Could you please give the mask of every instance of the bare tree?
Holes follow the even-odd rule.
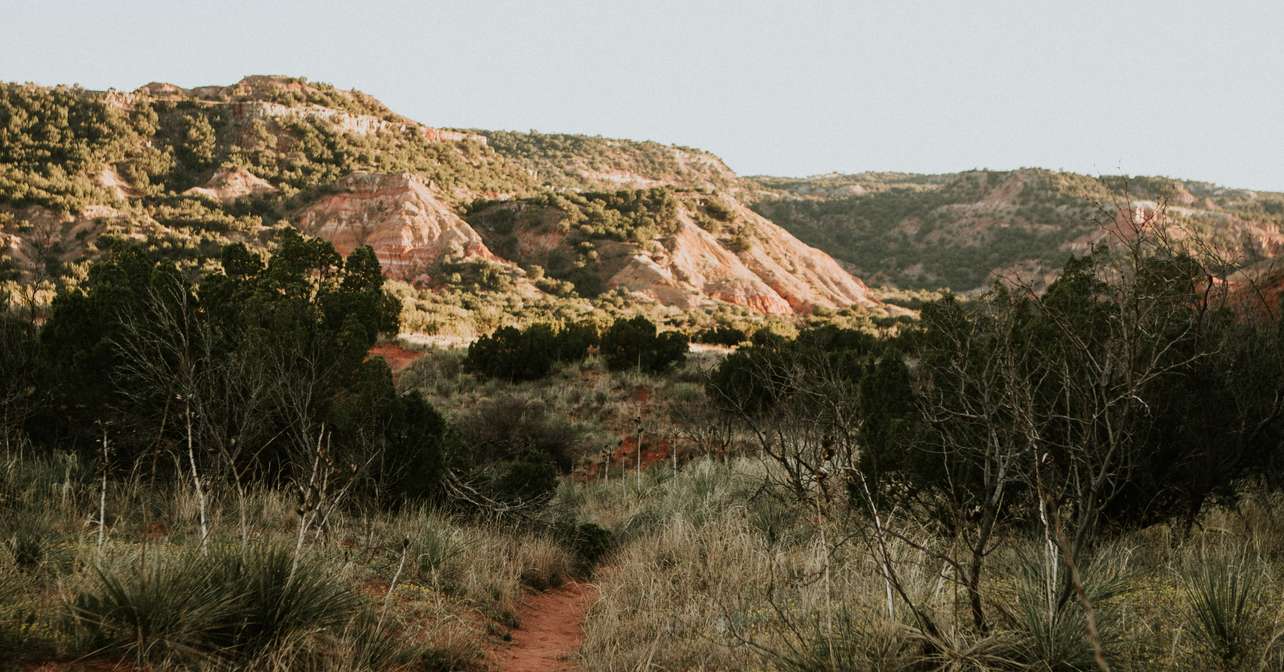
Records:
[[[208,486],[201,473],[204,460],[197,462],[197,419],[203,402],[200,387],[202,361],[201,328],[197,321],[195,301],[186,283],[176,276],[161,281],[161,285],[150,290],[144,315],[121,315],[121,334],[113,343],[120,356],[120,392],[136,408],[145,408],[153,404],[159,392],[167,407],[170,400],[176,402],[182,425],[182,440],[194,494],[197,499],[202,551],[207,547],[209,535],[209,509]],[[157,431],[158,439],[163,438],[166,428],[163,419]]]

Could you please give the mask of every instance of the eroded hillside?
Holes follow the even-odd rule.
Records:
[[[671,306],[694,309],[710,302],[723,302],[770,314],[785,315],[812,312],[815,308],[872,307],[877,303],[862,282],[841,269],[832,258],[810,247],[726,195],[702,191],[657,189],[624,192],[559,194],[478,204],[468,218],[486,239],[490,247],[508,258],[521,259],[540,275],[571,285],[583,295],[595,296],[609,290],[622,289]]]
[[[684,309],[728,305],[765,315],[805,315],[817,309],[868,308],[878,306],[864,285],[830,258],[735,201],[742,182],[718,157],[703,151],[654,143],[559,135],[443,130],[403,118],[366,94],[290,77],[252,76],[233,85],[186,88],[154,82],[131,92],[0,84],[0,209],[6,274],[31,282],[58,282],[114,240],[135,240],[197,265],[228,242],[269,243],[276,228],[291,226],[333,242],[343,254],[363,244],[374,248],[388,275],[431,293],[451,288],[469,267],[522,293],[591,300],[609,291],[631,300]],[[505,212],[524,223],[515,231],[501,231]],[[534,227],[531,218],[550,220]]]
[[[1205,183],[1162,178],[1106,176],[1096,177],[1038,169],[1010,171],[975,171],[946,175],[872,173],[801,178],[750,178],[753,209],[838,259],[873,284],[917,288],[975,289],[999,278],[1016,278],[1039,286],[1045,284],[1070,255],[1087,252],[1122,209],[1125,217],[1161,215],[1166,225],[1177,237],[1191,232],[1219,247],[1221,254],[1248,263],[1276,255],[1284,244],[1284,194],[1231,189]]]

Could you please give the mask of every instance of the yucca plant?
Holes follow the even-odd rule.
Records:
[[[1243,549],[1211,551],[1204,549],[1185,560],[1181,569],[1181,585],[1186,604],[1185,615],[1198,654],[1204,656],[1209,664],[1223,670],[1242,669],[1257,658],[1265,635],[1265,610],[1266,568],[1256,561]]]
[[[392,628],[378,623],[378,618],[369,609],[362,609],[340,629],[332,631],[309,631],[292,633],[249,659],[237,665],[236,669],[251,672],[381,672],[386,670],[405,669],[408,664],[415,663],[414,669],[428,671],[451,668],[435,666],[429,655],[399,636]]]
[[[999,605],[1003,623],[1016,637],[1013,656],[1024,664],[1052,672],[1082,672],[1098,669],[1086,611],[1081,601],[1064,582],[1070,573],[1059,557],[1050,565],[1041,552],[1026,554],[1016,562],[1012,576],[1015,581],[1006,604]],[[1123,642],[1124,634],[1116,609],[1116,599],[1132,589],[1126,552],[1112,548],[1099,550],[1090,561],[1080,566],[1083,593],[1092,609],[1098,642],[1107,659],[1114,658]]]
[[[69,605],[70,625],[74,635],[80,638],[87,652],[126,656],[142,664],[185,659],[215,658],[221,655],[219,648],[210,638],[210,633],[237,617],[236,598],[210,579],[208,564],[189,554],[178,554],[166,557],[153,554],[116,567],[98,566],[94,568],[94,583],[77,594]]]
[[[285,641],[319,632],[338,632],[352,621],[362,605],[355,593],[340,583],[321,565],[303,558],[296,564],[288,550],[267,546],[246,549],[215,549],[207,555],[185,553],[169,556],[153,553],[118,567],[96,566],[93,583],[77,594],[70,605],[70,624],[89,652],[125,655],[143,663],[201,660],[244,660]]]
[[[223,624],[216,637],[226,647],[244,652],[253,652],[278,642],[295,633],[341,628],[355,614],[360,603],[356,594],[332,576],[325,566],[303,557],[296,564],[290,551],[282,547],[260,546],[244,551],[222,551],[209,557],[211,579],[233,602],[235,609],[234,617]]]
[[[913,669],[923,669],[935,672],[1003,672],[1029,669],[1018,661],[1020,642],[1018,638],[1010,633],[994,632],[979,636],[966,630],[952,629],[930,634],[914,629],[914,638],[919,641],[920,654]]]

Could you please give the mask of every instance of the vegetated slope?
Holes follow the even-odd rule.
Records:
[[[691,309],[718,300],[769,314],[810,313],[816,308],[835,309],[853,305],[871,307],[877,304],[863,283],[843,270],[831,257],[804,245],[794,237],[727,196],[701,191],[658,188],[638,191],[547,194],[531,198],[476,204],[467,218],[499,255],[524,261],[545,282],[568,284],[583,296],[595,296],[607,290],[620,289],[668,304]]]
[[[890,284],[908,288],[947,288],[964,291],[980,287],[1000,276],[1021,278],[1038,286],[1045,284],[1068,255],[1087,251],[1119,209],[1138,209],[1137,215],[1162,211],[1165,223],[1173,232],[1196,231],[1228,254],[1249,261],[1274,256],[1284,244],[1284,194],[1225,188],[1206,183],[1154,177],[1090,176],[1039,169],[1022,169],[1013,171],[973,171],[943,175],[876,173],[819,176],[799,179],[765,177],[745,178],[752,185],[751,207],[809,243],[827,251],[874,285]]]
[[[681,308],[727,303],[765,314],[791,315],[832,308],[877,306],[863,285],[831,259],[734,202],[741,181],[712,153],[652,143],[576,136],[440,130],[399,116],[368,95],[290,77],[250,76],[233,85],[187,89],[155,82],[128,93],[0,83],[0,244],[6,249],[0,274],[34,282],[73,275],[70,268],[117,239],[133,239],[198,264],[229,242],[266,243],[277,227],[292,226],[332,241],[342,253],[371,244],[389,276],[414,283],[424,291],[440,291],[462,276],[460,263],[479,265],[487,275],[505,275],[524,297],[541,293],[525,269],[543,265],[571,284],[551,287],[560,297],[591,297],[612,288],[634,297]],[[518,198],[506,209],[554,198],[608,202],[603,216],[631,218],[627,204],[654,198],[678,204],[645,216],[653,221],[626,232],[576,234],[561,253],[574,255],[575,269],[521,244],[497,250],[459,215],[479,204]],[[674,190],[728,191],[716,198],[735,231],[711,234],[694,222],[711,220],[694,195],[680,196]],[[604,236],[617,242],[589,255],[593,239]],[[570,193],[584,190],[603,192],[582,198]]]
[[[494,150],[522,166],[532,178],[546,187],[558,190],[583,190],[602,191],[650,188],[661,186],[726,190],[734,190],[740,187],[740,178],[715,155],[704,150],[658,143],[569,134],[550,134],[533,131],[528,133],[480,130],[475,132],[485,137]]]
[[[274,226],[294,223],[300,213],[330,192],[351,190],[354,172],[406,176],[424,189],[384,200],[386,217],[367,217],[365,223],[379,228],[390,220],[396,234],[405,230],[407,217],[392,215],[410,203],[425,213],[400,255],[421,256],[420,243],[433,247],[431,236],[444,210],[479,197],[526,191],[535,186],[522,169],[489,149],[481,136],[439,130],[400,117],[369,96],[295,78],[251,76],[231,86],[188,89],[153,83],[131,92],[95,92],[73,87],[0,84],[0,216],[10,269],[40,273],[91,256],[108,237],[147,240],[149,245],[198,259],[231,240],[260,241]]]

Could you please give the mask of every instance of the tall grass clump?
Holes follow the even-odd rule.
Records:
[[[0,539],[0,659],[8,652],[15,652],[22,648],[30,649],[35,645],[42,644],[40,634],[34,631],[38,622],[39,605],[35,602],[36,584],[26,563],[20,561],[14,540]]]
[[[1187,558],[1180,568],[1182,593],[1185,601],[1185,619],[1195,654],[1211,669],[1224,670],[1250,669],[1258,661],[1267,642],[1269,624],[1266,601],[1261,598],[1269,593],[1269,570],[1243,549],[1209,550],[1205,548]]]
[[[363,615],[364,604],[354,591],[335,579],[331,566],[302,557],[297,561],[284,547],[260,546],[247,549],[218,549],[206,556],[189,551],[166,555],[156,550],[118,563],[97,565],[89,583],[78,591],[70,603],[70,624],[85,653],[120,655],[136,660],[140,664],[176,664],[187,661],[245,661],[272,647],[340,632]]]
[[[836,672],[848,670],[893,671],[912,669],[921,659],[914,630],[900,623],[844,608],[827,621],[816,619],[810,623],[797,625],[792,631],[793,636],[774,648],[758,647],[761,657],[782,672]]]
[[[129,657],[141,664],[174,662],[191,659],[216,657],[221,653],[216,632],[236,622],[237,610],[234,595],[213,581],[212,566],[188,551],[169,556],[145,555],[115,567],[97,566],[89,585],[76,594],[70,605],[71,625],[86,655],[103,653]]]

